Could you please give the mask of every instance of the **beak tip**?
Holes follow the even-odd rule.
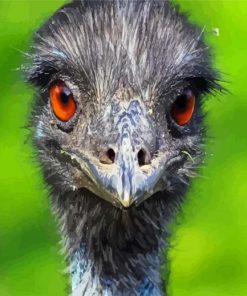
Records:
[[[129,197],[130,198],[124,199],[123,200],[122,198],[121,203],[124,208],[128,208],[132,205],[133,201],[133,199]]]

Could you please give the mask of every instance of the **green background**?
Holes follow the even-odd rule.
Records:
[[[247,1],[177,1],[183,11],[189,11],[191,20],[205,27],[207,38],[214,48],[216,66],[223,72],[224,84],[230,91],[227,95],[210,98],[204,107],[208,113],[207,120],[210,138],[205,165],[201,170],[201,176],[193,184],[183,211],[175,227],[170,254],[171,268],[169,295],[182,296],[220,296],[247,295],[247,204],[246,200],[247,188],[247,148],[246,124],[247,116],[247,50]],[[66,267],[58,244],[59,238],[54,220],[50,213],[47,195],[37,164],[30,157],[32,150],[27,140],[28,132],[24,129],[32,98],[32,90],[25,86],[17,69],[23,61],[22,51],[28,51],[32,34],[49,15],[62,5],[63,1],[0,1],[0,183],[0,296],[67,295],[68,278],[64,273]],[[219,37],[212,34],[213,28],[219,28]]]

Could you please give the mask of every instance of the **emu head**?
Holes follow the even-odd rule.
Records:
[[[164,191],[179,195],[188,182],[200,160],[204,131],[202,121],[202,100],[204,94],[217,87],[215,74],[211,66],[208,49],[202,39],[201,30],[187,22],[186,18],[166,1],[119,1],[77,1],[66,5],[53,15],[38,31],[35,38],[32,55],[32,63],[28,70],[29,79],[37,88],[37,97],[33,114],[33,121],[35,128],[35,142],[38,148],[46,179],[57,192],[90,191],[100,199],[105,199],[116,207],[125,208],[138,205],[158,192]]]

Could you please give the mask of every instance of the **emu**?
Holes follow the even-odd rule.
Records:
[[[155,296],[167,294],[162,285],[160,269],[165,260],[160,251],[168,249],[169,241],[168,225],[176,214],[189,187],[191,177],[195,176],[202,159],[205,134],[202,105],[205,94],[220,89],[218,75],[212,64],[210,51],[203,39],[203,31],[188,21],[185,15],[167,1],[140,1],[122,0],[101,1],[79,0],[65,5],[46,21],[36,33],[30,53],[31,60],[26,69],[29,83],[35,86],[36,92],[31,119],[33,130],[33,140],[45,180],[50,189],[53,209],[59,221],[64,245],[67,251],[73,296],[90,295],[143,295]]]

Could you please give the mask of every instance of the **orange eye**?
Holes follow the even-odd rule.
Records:
[[[50,86],[50,102],[54,113],[58,119],[64,122],[68,121],[72,118],[76,111],[76,103],[74,99],[73,95],[70,90],[65,84],[63,81],[58,81]]]
[[[178,125],[184,125],[188,123],[192,116],[194,110],[195,102],[195,97],[191,90],[188,89],[184,91],[182,95],[178,96],[175,102],[173,103],[171,111],[171,115],[172,117]]]

